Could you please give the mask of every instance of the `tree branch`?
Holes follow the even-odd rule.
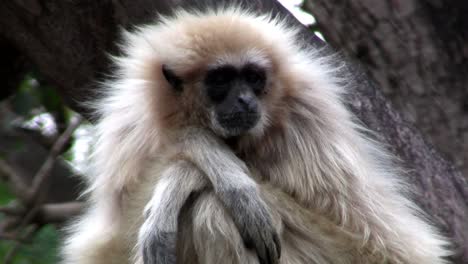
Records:
[[[42,206],[39,212],[41,222],[46,223],[61,223],[69,219],[74,216],[78,215],[82,211],[84,207],[84,203],[78,202],[68,202],[70,203],[50,204],[46,204]]]
[[[82,120],[82,116],[78,116],[69,122],[70,123],[66,130],[61,134],[52,147],[50,152],[46,160],[43,165],[37,173],[33,179],[33,183],[31,188],[28,194],[27,202],[30,203],[34,201],[38,202],[37,201],[40,195],[40,192],[45,193],[48,191],[44,187],[47,182],[48,177],[51,175],[51,171],[56,160],[58,156],[62,153],[63,149],[68,143],[77,127],[81,124]],[[43,199],[43,197],[40,198]]]
[[[0,176],[2,176],[6,179],[9,184],[11,189],[16,196],[22,200],[27,200],[28,198],[28,192],[29,192],[28,188],[23,180],[23,178],[16,173],[4,160],[0,159]]]
[[[54,163],[70,140],[75,130],[82,123],[82,117],[79,116],[72,119],[66,130],[60,135],[52,147],[47,158],[33,179],[32,185],[29,189],[24,186],[19,188],[15,187],[22,203],[26,206],[24,208],[20,203],[2,207],[0,209],[1,212],[8,214],[9,217],[5,219],[2,228],[4,231],[13,229],[20,230],[30,224],[35,222],[41,224],[49,222],[59,222],[63,221],[68,217],[75,215],[80,211],[81,207],[80,203],[48,204],[44,205],[45,198],[49,188],[48,181],[50,177]],[[9,179],[15,180],[15,185],[23,184],[16,182],[22,179],[15,175],[13,170],[4,162],[0,163],[2,170],[9,175]]]
[[[13,261],[13,259],[22,244],[21,241],[26,241],[32,238],[36,232],[39,228],[38,226],[30,226],[32,227],[27,230],[16,240],[15,241],[12,247],[6,254],[3,263],[6,264],[11,264]]]
[[[1,206],[0,209],[0,213],[2,213],[13,216],[18,216],[24,214],[25,209],[21,204],[16,201],[13,201],[13,202],[5,206]]]

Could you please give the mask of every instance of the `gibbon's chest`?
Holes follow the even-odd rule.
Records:
[[[244,160],[251,173],[252,177],[259,182],[267,182],[276,187],[281,189],[299,202],[307,207],[312,206],[316,197],[329,192],[325,189],[330,176],[325,168],[323,158],[320,154],[321,150],[317,147],[318,145],[315,139],[311,136],[313,132],[302,127],[296,126],[273,131],[253,148],[246,149],[237,155]]]
[[[166,158],[159,156],[147,160],[146,162],[142,164],[143,168],[142,172],[136,180],[127,185],[126,189],[122,198],[121,211],[123,219],[121,229],[124,234],[123,238],[127,241],[126,245],[135,245],[137,241],[139,227],[143,224],[144,220],[143,214],[145,207],[152,197],[154,190],[161,178],[163,172],[169,165]],[[132,250],[130,247],[129,252]]]
[[[147,160],[142,164],[143,168],[141,174],[137,177],[135,181],[127,185],[123,199],[123,208],[128,210],[127,214],[131,214],[134,216],[138,215],[142,215],[144,207],[148,202],[150,200],[155,188],[159,182],[164,171],[170,165],[167,158],[163,156],[157,156]],[[135,210],[135,213],[131,212]],[[139,216],[134,218],[140,218]]]

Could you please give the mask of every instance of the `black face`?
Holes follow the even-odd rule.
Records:
[[[249,130],[255,126],[260,118],[258,99],[265,92],[266,76],[266,72],[262,67],[252,64],[248,64],[239,69],[231,65],[225,65],[209,70],[204,80],[207,95],[214,108],[216,121],[226,134],[232,136],[237,136]]]

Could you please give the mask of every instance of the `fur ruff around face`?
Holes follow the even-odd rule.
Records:
[[[337,63],[333,57],[323,57],[319,51],[301,43],[297,30],[279,19],[233,7],[201,12],[180,11],[155,23],[137,28],[134,32],[127,32],[122,46],[123,56],[114,58],[116,69],[114,78],[104,84],[103,98],[95,107],[100,118],[96,128],[97,138],[91,171],[88,180],[89,210],[71,226],[63,251],[65,264],[140,263],[138,233],[152,233],[151,227],[144,231],[139,230],[145,220],[143,213],[147,203],[156,206],[166,200],[156,195],[155,188],[162,185],[166,191],[198,189],[199,196],[180,212],[177,257],[179,263],[259,263],[255,252],[245,248],[237,223],[226,210],[226,200],[214,179],[237,190],[243,185],[256,189],[267,206],[282,245],[280,264],[316,263],[321,264],[372,263],[439,264],[448,253],[445,241],[428,222],[419,209],[406,197],[408,187],[388,152],[359,124],[346,107],[343,96],[346,91],[346,80],[338,77]],[[212,122],[211,110],[201,85],[204,74],[210,67],[223,64],[240,65],[252,62],[263,66],[267,71],[266,95],[260,99],[261,118],[256,128],[234,139],[225,139]],[[167,64],[183,81],[183,92],[176,92],[164,78],[160,68]],[[186,163],[177,168],[175,176],[164,178],[164,170],[182,161]],[[182,203],[181,198],[173,197],[173,203]]]

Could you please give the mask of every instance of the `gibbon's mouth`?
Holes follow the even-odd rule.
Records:
[[[219,115],[217,119],[222,128],[226,130],[231,134],[239,134],[247,131],[251,129],[256,125],[260,118],[259,114],[255,112],[248,113],[242,112],[240,113],[235,113]]]

